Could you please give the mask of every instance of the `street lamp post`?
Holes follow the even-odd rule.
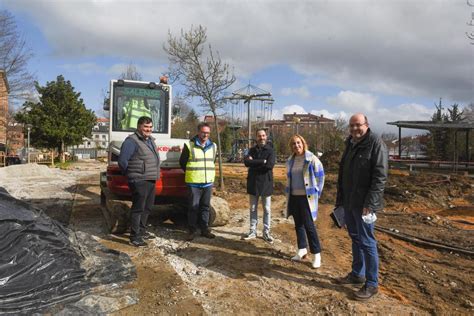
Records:
[[[27,126],[27,162],[29,165],[30,161],[30,136],[31,126]]]
[[[296,134],[299,134],[299,128],[300,118],[294,117],[293,120],[295,124],[296,130]]]

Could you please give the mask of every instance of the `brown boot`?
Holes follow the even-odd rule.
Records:
[[[364,301],[369,299],[376,295],[378,293],[378,289],[377,287],[364,285],[361,289],[354,293],[355,299],[358,300]]]

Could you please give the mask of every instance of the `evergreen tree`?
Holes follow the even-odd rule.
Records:
[[[447,158],[447,151],[446,144],[448,136],[445,130],[438,129],[430,130],[430,140],[427,147],[427,153],[429,157],[434,160],[441,160]],[[442,102],[441,97],[438,106],[435,102],[436,112],[432,116],[432,121],[436,123],[440,123],[449,121],[447,115],[443,113],[443,109]]]
[[[455,131],[446,129],[434,129],[430,131],[430,140],[427,147],[428,156],[436,160],[452,160],[457,158],[454,157],[455,149]],[[432,121],[438,123],[460,123],[464,118],[463,111],[460,111],[458,104],[454,104],[449,108],[447,109],[447,113],[443,113],[443,108],[440,99],[439,105],[435,105],[437,110],[432,117]],[[462,143],[463,137],[458,134],[457,151],[462,153],[463,149],[463,145]]]
[[[451,122],[459,122],[463,120],[463,111],[460,111],[459,109],[459,105],[454,103],[450,109],[448,109],[448,121]]]
[[[92,129],[96,121],[96,118],[93,111],[86,109],[79,92],[75,92],[73,87],[70,81],[66,81],[62,75],[59,75],[56,81],[47,82],[46,86],[41,86],[35,81],[35,86],[40,98],[38,103],[29,101],[24,103],[21,110],[16,116],[16,120],[22,123],[31,125],[31,142],[33,146],[47,148],[58,148],[62,162],[64,162],[64,154],[66,146],[77,145],[82,142],[83,137],[90,137]]]

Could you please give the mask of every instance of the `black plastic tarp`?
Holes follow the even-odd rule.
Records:
[[[103,247],[88,234],[72,231],[53,220],[28,204],[13,198],[2,189],[0,193],[0,314],[29,314],[33,312],[50,312],[55,313],[63,311],[101,313],[105,311],[95,310],[93,306],[89,308],[83,304],[75,305],[80,299],[92,294],[96,296],[102,291],[109,292],[119,285],[132,281],[136,276],[136,271],[129,257],[125,254]]]

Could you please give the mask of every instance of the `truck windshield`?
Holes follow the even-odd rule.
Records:
[[[168,113],[169,91],[158,85],[153,89],[149,88],[147,83],[133,83],[125,82],[125,85],[120,86],[115,83],[113,89],[113,131],[128,131],[132,132],[136,130],[138,119],[143,116],[151,117],[153,122],[153,132],[160,133],[168,133]]]

